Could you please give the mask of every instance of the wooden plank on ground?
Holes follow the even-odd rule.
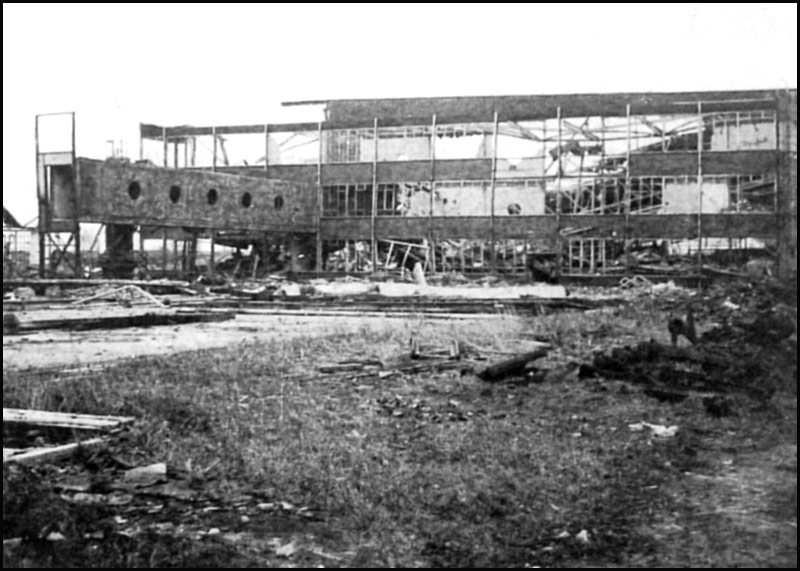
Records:
[[[541,347],[535,350],[513,358],[494,364],[483,369],[477,373],[477,376],[484,381],[498,381],[512,376],[521,375],[527,370],[529,363],[544,357],[548,354],[549,348]]]
[[[6,457],[6,449],[4,449],[4,465],[12,463],[29,464],[44,461],[52,461],[68,457],[80,450],[94,450],[102,447],[107,444],[107,438],[95,438],[87,440],[59,446],[35,448],[30,450],[20,452]]]
[[[3,408],[3,422],[32,424],[40,426],[58,427],[80,429],[111,429],[134,421],[134,417],[122,417],[64,413],[36,410]]]
[[[232,312],[178,312],[163,310],[154,310],[153,312],[126,316],[110,316],[90,318],[83,317],[60,319],[45,319],[21,323],[20,330],[24,332],[52,329],[69,329],[82,331],[96,329],[112,329],[138,327],[143,327],[197,323],[218,322],[236,318]]]

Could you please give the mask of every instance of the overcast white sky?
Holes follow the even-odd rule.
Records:
[[[3,4],[3,202],[23,223],[36,217],[34,116],[38,113],[75,110],[78,114],[78,155],[103,158],[109,151],[108,139],[125,140],[127,148],[137,153],[136,130],[139,122],[166,124],[237,124],[305,120],[297,108],[282,109],[279,102],[307,99],[602,92],[797,88],[797,4],[389,4],[385,5],[243,4]]]

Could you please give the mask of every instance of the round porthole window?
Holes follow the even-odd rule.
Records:
[[[212,206],[216,204],[218,200],[218,192],[215,188],[211,188],[207,193],[207,203]]]
[[[179,201],[181,197],[182,191],[181,187],[177,185],[172,185],[169,190],[169,197],[170,201],[174,204]]]
[[[277,211],[278,210],[282,209],[284,206],[284,201],[283,197],[279,195],[275,197],[274,202],[274,207]]]
[[[128,187],[128,193],[130,198],[135,201],[140,198],[141,194],[141,184],[137,181],[132,181]]]
[[[246,208],[250,208],[252,205],[252,195],[248,192],[246,192],[242,195],[241,202],[242,207]]]

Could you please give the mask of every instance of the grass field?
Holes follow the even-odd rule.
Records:
[[[4,371],[3,406],[138,417],[136,422],[108,451],[61,466],[4,469],[4,539],[22,537],[22,544],[4,553],[4,566],[231,567],[319,566],[338,567],[796,566],[796,343],[774,350],[782,365],[781,386],[768,402],[734,395],[731,414],[717,419],[706,412],[700,398],[669,405],[644,395],[637,387],[609,379],[578,379],[577,364],[590,361],[593,352],[654,337],[665,342],[668,308],[645,296],[619,308],[525,319],[509,316],[479,323],[398,321],[396,328],[237,346],[219,350],[140,359],[115,366],[96,378],[57,381]],[[541,383],[518,378],[491,385],[460,371],[385,376],[321,375],[318,365],[371,357],[388,363],[407,353],[411,336],[423,343],[445,345],[455,338],[482,347],[493,360],[522,349],[532,338],[548,341],[554,349],[541,365],[549,370]],[[160,499],[161,508],[138,497],[125,508],[71,504],[49,484],[68,475],[87,477],[98,491],[124,466],[141,465],[166,461],[172,474],[196,494],[190,499]],[[680,428],[673,438],[660,438],[628,426],[641,421]],[[43,542],[44,532],[57,529],[64,539]]]

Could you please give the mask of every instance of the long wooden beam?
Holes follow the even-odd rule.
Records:
[[[18,423],[31,424],[39,426],[94,430],[101,429],[110,429],[134,422],[135,418],[114,416],[77,414],[24,409],[3,408],[3,423]]]
[[[12,451],[4,448],[3,465],[14,463],[25,464],[29,464],[46,460],[51,461],[71,456],[79,450],[95,450],[103,447],[108,444],[107,438],[99,437],[83,441],[57,446],[36,448],[25,450]]]

